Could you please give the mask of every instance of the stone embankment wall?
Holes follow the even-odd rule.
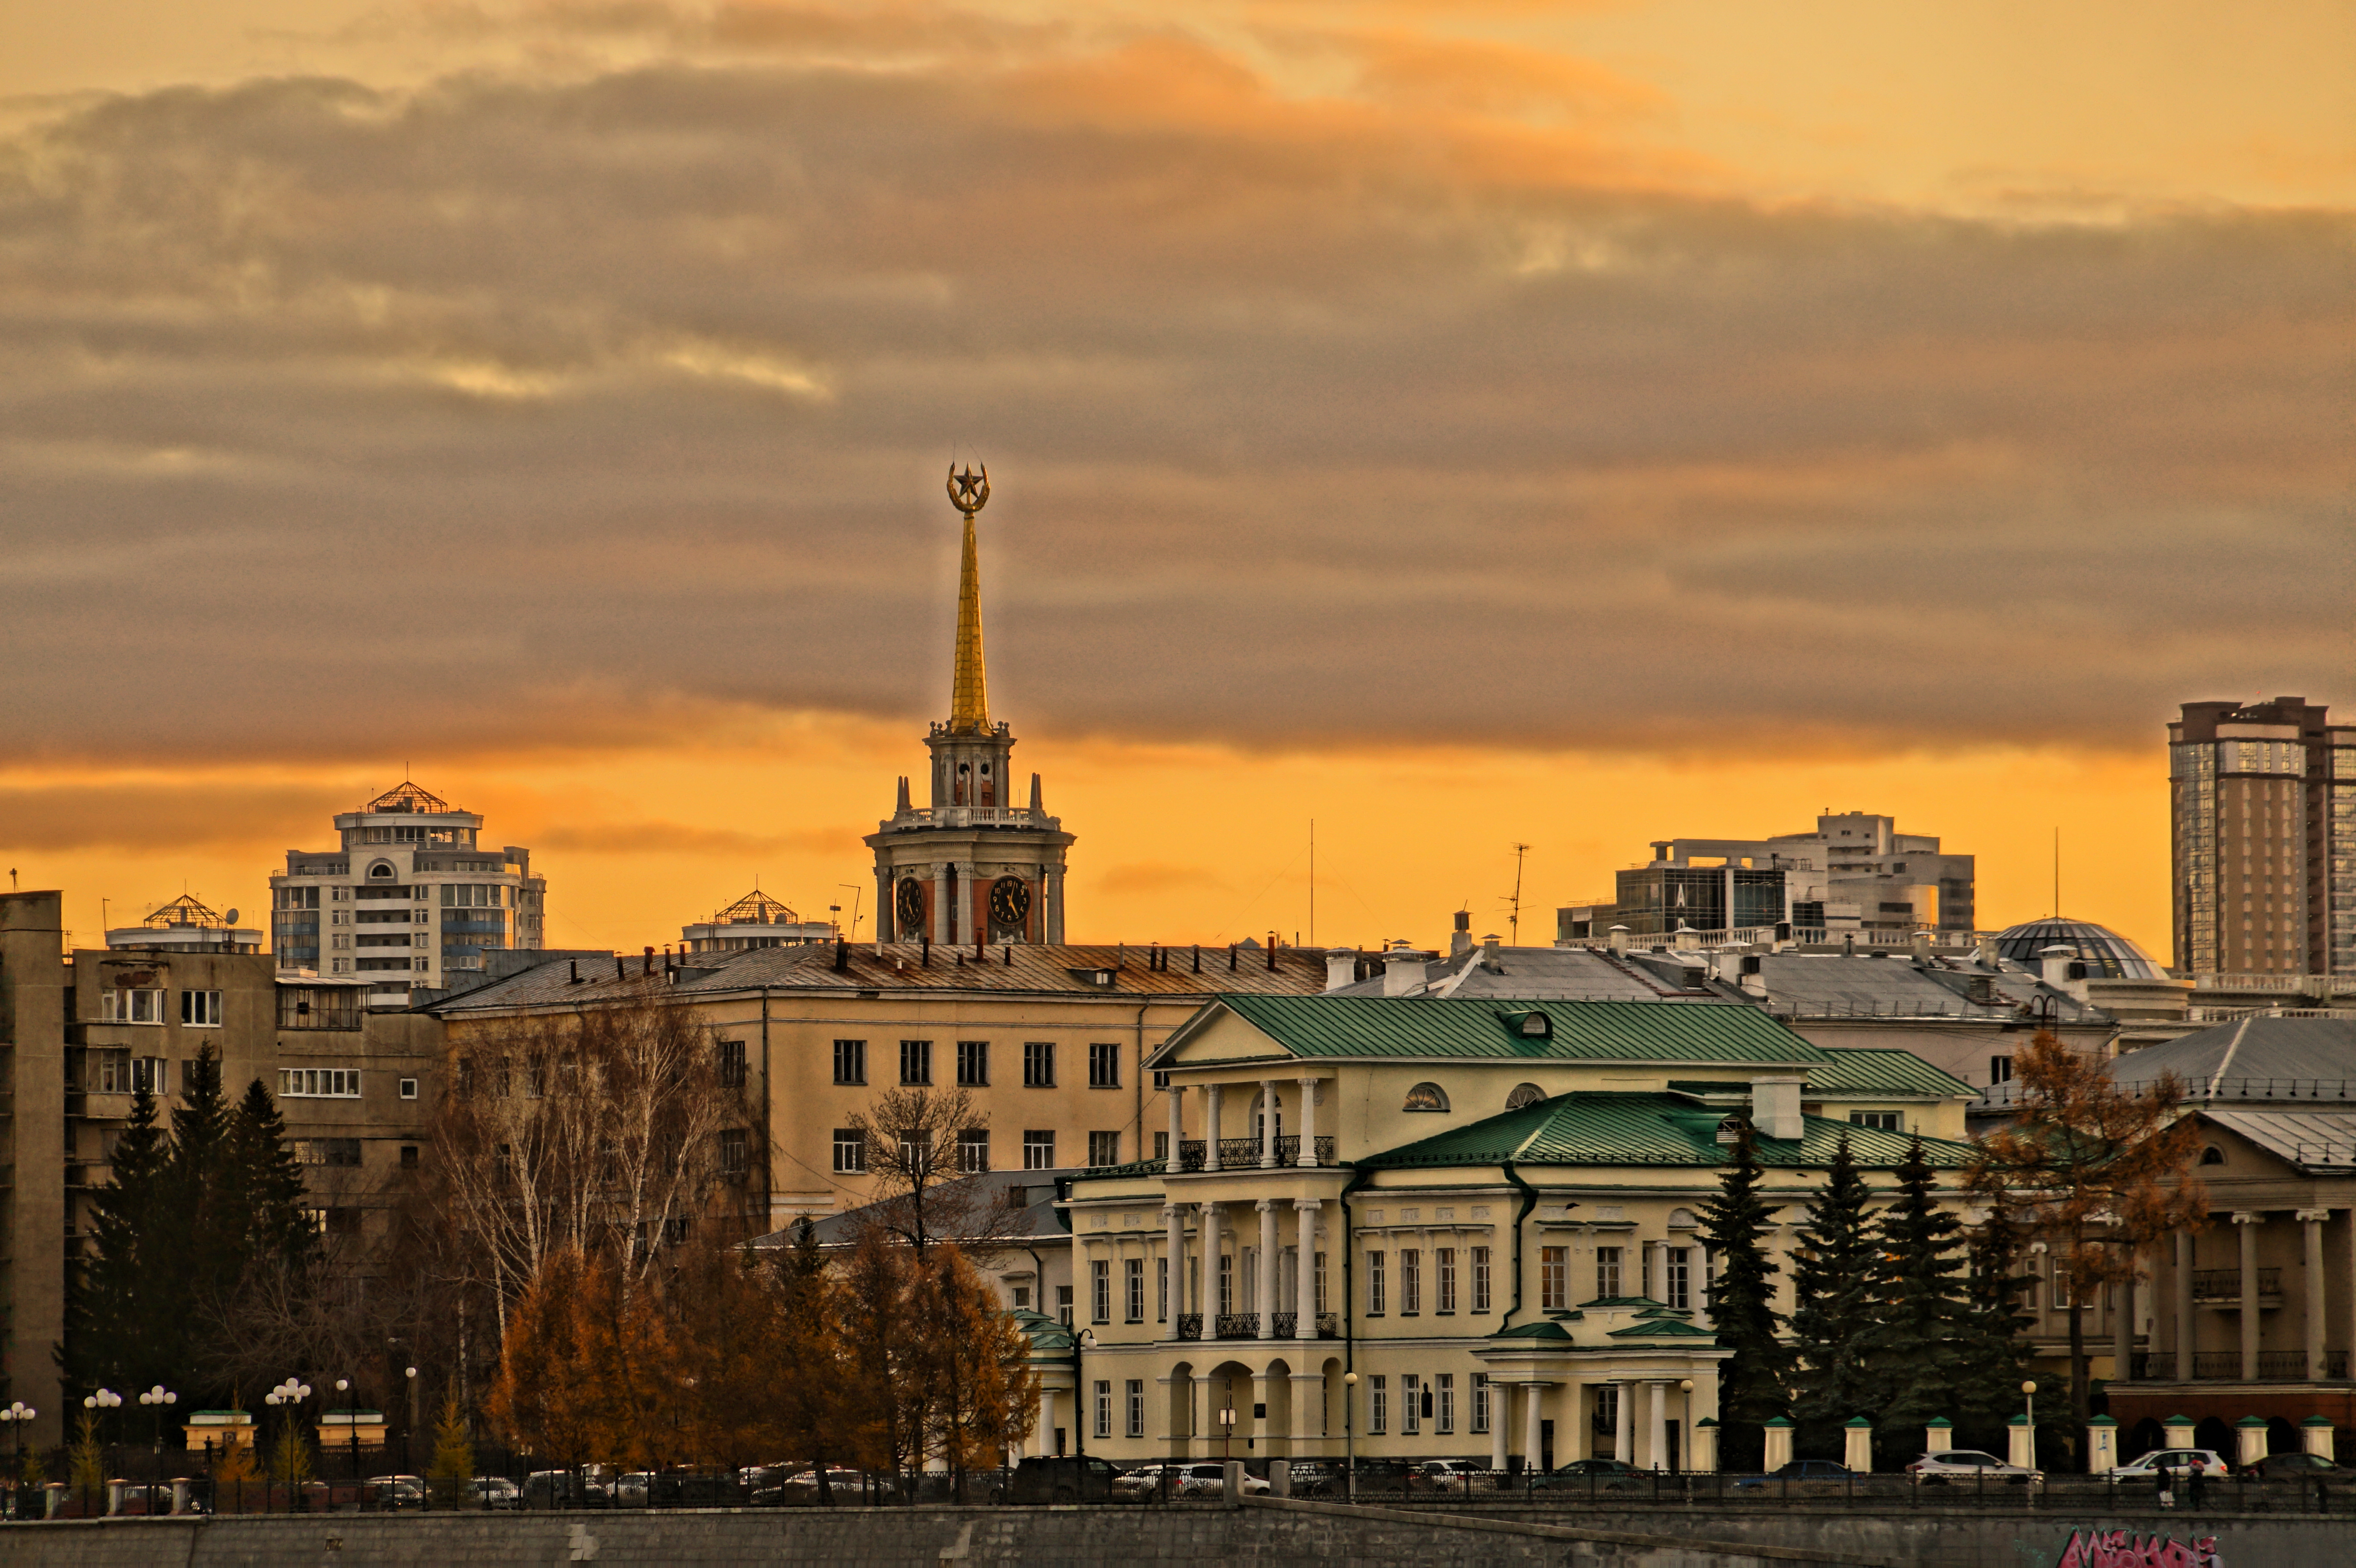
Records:
[[[1228,1563],[1411,1563],[1422,1568],[2340,1568],[2356,1560],[2356,1518],[2237,1516],[2103,1519],[2072,1515],[1717,1509],[1555,1513],[1546,1522],[1257,1500],[1247,1507],[822,1510],[413,1516],[334,1516],[72,1521],[0,1527],[0,1561],[12,1568],[506,1568],[507,1564],[811,1564],[917,1568],[1005,1563],[1204,1568]]]

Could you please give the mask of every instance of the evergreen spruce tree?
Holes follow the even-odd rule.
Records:
[[[1935,1417],[1954,1418],[1958,1408],[1958,1379],[1962,1367],[1960,1339],[1965,1326],[1960,1221],[1939,1204],[1932,1172],[1917,1138],[1898,1170],[1899,1197],[1883,1213],[1879,1225],[1879,1254],[1871,1277],[1875,1320],[1865,1344],[1867,1366],[1883,1392],[1876,1431],[1887,1452],[1920,1451],[1920,1428]]]
[[[284,1119],[264,1084],[258,1079],[252,1083],[230,1121],[223,1178],[235,1204],[243,1211],[243,1242],[253,1262],[298,1268],[315,1261],[319,1252],[317,1233],[306,1212],[302,1170],[286,1136]]]
[[[1790,1319],[1799,1366],[1794,1376],[1793,1413],[1801,1446],[1808,1453],[1837,1457],[1842,1448],[1841,1428],[1852,1416],[1873,1416],[1880,1404],[1879,1385],[1865,1363],[1864,1346],[1876,1315],[1870,1277],[1878,1250],[1868,1210],[1869,1195],[1845,1135],[1838,1142],[1809,1222],[1796,1232],[1793,1270],[1795,1308]]]
[[[1733,1353],[1720,1363],[1719,1420],[1723,1430],[1721,1461],[1729,1468],[1755,1468],[1762,1452],[1763,1422],[1788,1413],[1786,1385],[1792,1354],[1777,1334],[1783,1318],[1773,1308],[1773,1277],[1780,1272],[1762,1243],[1778,1207],[1761,1201],[1762,1171],[1756,1161],[1754,1133],[1745,1125],[1734,1147],[1732,1165],[1722,1174],[1720,1194],[1703,1206],[1700,1238],[1715,1259],[1716,1275],[1709,1304],[1719,1345]]]
[[[2011,1416],[2019,1405],[2033,1320],[2022,1308],[2025,1289],[2032,1281],[2024,1269],[2029,1236],[2005,1204],[1997,1203],[1969,1238],[1965,1314],[1957,1343],[1955,1437],[1958,1445],[2002,1452]]]
[[[245,1271],[247,1223],[243,1200],[223,1179],[232,1114],[222,1093],[219,1054],[208,1045],[187,1066],[180,1100],[171,1115],[171,1152],[167,1172],[167,1219],[182,1239],[177,1250],[178,1265],[168,1277],[157,1277],[155,1285],[194,1311],[182,1315],[189,1322],[227,1300]],[[180,1360],[183,1369],[191,1364],[184,1345]]]
[[[166,1265],[173,1241],[161,1211],[169,1151],[153,1095],[144,1083],[134,1092],[130,1118],[112,1152],[111,1182],[90,1198],[89,1248],[69,1266],[65,1342],[60,1358],[70,1386],[144,1387],[178,1370],[158,1357],[169,1347],[158,1338],[171,1328],[143,1285],[149,1269]]]

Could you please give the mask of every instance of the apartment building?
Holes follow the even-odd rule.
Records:
[[[285,871],[271,878],[273,943],[280,968],[361,980],[369,1006],[408,1006],[412,988],[444,988],[452,974],[481,969],[487,952],[544,947],[546,881],[531,871],[530,849],[516,846],[492,847],[480,841],[484,821],[408,782],[334,819],[340,847],[327,851],[288,850]]]
[[[426,1160],[428,1117],[440,1069],[439,1026],[429,1015],[369,1009],[362,977],[282,974],[272,955],[166,942],[143,950],[118,942],[102,950],[62,951],[59,892],[0,894],[0,1051],[5,1051],[7,1256],[0,1264],[6,1398],[22,1400],[42,1413],[27,1441],[59,1442],[63,1427],[51,1419],[86,1391],[60,1390],[52,1352],[62,1338],[65,1269],[87,1233],[90,1195],[111,1180],[111,1154],[141,1086],[166,1102],[185,1091],[190,1063],[208,1047],[221,1060],[224,1093],[233,1100],[258,1080],[275,1095],[305,1177],[319,1229],[331,1238],[367,1239]]]
[[[2248,704],[2224,701],[2187,702],[2169,729],[2176,965],[2195,976],[2356,976],[2356,725],[2331,725],[2327,707],[2293,696]]]

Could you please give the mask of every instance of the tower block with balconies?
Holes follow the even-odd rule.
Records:
[[[1044,811],[1040,775],[1031,774],[1024,804],[1016,804],[1011,754],[1015,742],[1009,725],[990,718],[980,606],[975,517],[990,496],[986,468],[950,474],[948,494],[963,517],[963,540],[950,716],[932,726],[926,741],[932,755],[927,805],[915,805],[908,777],[900,779],[894,814],[864,840],[875,853],[877,940],[958,944],[1061,944],[1065,939],[1064,881],[1066,852],[1075,838]]]

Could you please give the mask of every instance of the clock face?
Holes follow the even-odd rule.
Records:
[[[991,886],[989,900],[990,915],[996,925],[1011,928],[1022,928],[1031,907],[1031,891],[1020,878],[1008,876],[998,879]]]
[[[923,887],[913,878],[898,882],[895,897],[895,912],[899,938],[904,941],[916,940],[921,936],[925,923],[926,901]]]

